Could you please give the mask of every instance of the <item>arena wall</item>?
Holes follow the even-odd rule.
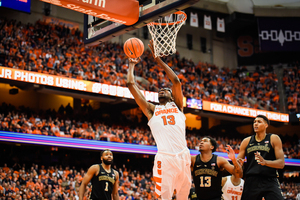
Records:
[[[11,104],[17,107],[22,106],[28,107],[37,111],[40,109],[46,110],[49,109],[53,109],[58,110],[61,105],[66,106],[69,102],[71,107],[73,107],[73,98],[71,97],[59,95],[51,94],[40,93],[33,90],[28,91],[19,89],[17,94],[13,95],[9,94],[9,90],[17,87],[13,87],[8,84],[5,84],[1,83],[0,86],[0,94],[1,92],[0,104],[4,103]]]

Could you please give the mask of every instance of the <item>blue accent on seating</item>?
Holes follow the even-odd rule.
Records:
[[[40,135],[20,133],[8,132],[0,131],[0,141],[6,142],[31,144],[38,145],[45,145],[52,146],[73,148],[86,149],[98,150],[109,149],[113,151],[120,152],[133,153],[137,153],[155,155],[157,151],[157,146],[144,145],[132,144],[124,143],[112,142],[93,140],[81,139],[61,137]],[[300,159],[285,159],[285,165],[290,166],[300,166]],[[219,152],[213,152],[217,155],[228,159],[227,153]],[[200,152],[196,150],[190,150],[191,155],[196,155]]]

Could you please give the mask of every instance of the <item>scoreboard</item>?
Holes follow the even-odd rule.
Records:
[[[0,0],[0,6],[24,12],[29,13],[31,12],[31,0]]]

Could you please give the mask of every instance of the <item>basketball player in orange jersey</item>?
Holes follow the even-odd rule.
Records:
[[[241,200],[242,193],[244,185],[244,181],[243,179],[238,177],[233,174],[222,178],[222,192],[223,192],[222,196],[223,200]]]
[[[134,80],[134,67],[140,60],[140,58],[134,59],[129,59],[129,68],[127,78],[127,84],[129,89],[142,111],[148,119],[148,124],[157,145],[158,152],[156,153],[153,169],[153,176],[156,183],[155,192],[157,196],[161,196],[163,200],[171,200],[175,188],[176,190],[176,200],[187,200],[190,191],[191,183],[191,174],[190,167],[191,159],[189,149],[187,148],[186,135],[185,115],[183,113],[183,94],[180,81],[172,69],[159,58],[154,56],[154,58],[157,63],[162,67],[173,84],[172,89],[168,88],[163,88],[158,92],[159,105],[155,105],[147,101],[138,88]],[[151,40],[149,46],[153,55],[154,55],[154,50],[152,41]]]

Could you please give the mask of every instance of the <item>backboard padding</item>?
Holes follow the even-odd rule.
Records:
[[[153,3],[149,4],[144,7],[140,7],[140,15],[139,19],[134,25],[128,26],[121,24],[100,20],[93,24],[91,22],[89,26],[89,16],[84,14],[84,41],[85,45],[90,46],[98,45],[99,43],[107,41],[115,37],[126,33],[133,30],[138,29],[155,20],[159,18],[173,13],[179,10],[182,10],[189,7],[200,0],[166,0],[157,4]]]

